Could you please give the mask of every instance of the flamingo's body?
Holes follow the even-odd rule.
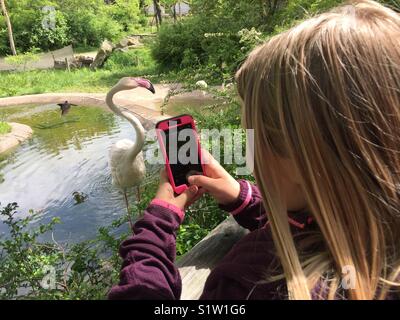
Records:
[[[119,107],[114,104],[113,99],[114,95],[121,91],[134,89],[138,87],[143,87],[155,94],[154,86],[147,80],[139,78],[131,78],[127,77],[121,79],[116,86],[111,89],[106,98],[106,103],[113,112],[130,122],[136,133],[136,142],[126,139],[122,140],[113,145],[110,151],[110,164],[113,184],[121,189],[124,194],[128,212],[129,208],[127,197],[127,188],[138,187],[138,197],[140,201],[140,194],[139,187],[146,174],[146,169],[142,149],[144,145],[145,135],[145,131],[139,120],[129,111],[124,111]]]
[[[143,153],[140,151],[134,159],[130,156],[130,151],[135,147],[135,143],[130,140],[127,139],[119,141],[114,145],[113,145],[110,151],[110,164],[113,184],[123,190],[140,185],[146,174],[146,169],[144,161]]]

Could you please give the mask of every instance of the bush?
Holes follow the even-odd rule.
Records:
[[[152,53],[155,60],[166,70],[173,69],[178,69],[182,67],[192,67],[195,65],[205,63],[207,60],[206,52],[202,49],[202,43],[204,38],[204,34],[207,30],[204,24],[198,19],[189,19],[175,24],[164,24],[159,31],[158,36],[152,47]]]
[[[249,51],[258,41],[248,41],[249,37],[256,35],[261,40],[261,35],[256,30],[263,25],[264,11],[261,1],[237,1],[229,0],[217,2],[208,0],[204,1],[193,1],[193,9],[194,15],[176,24],[163,25],[152,48],[154,58],[163,69],[197,68],[201,65],[216,69],[219,74],[232,74],[237,68]]]
[[[253,46],[261,41],[261,35],[254,27],[250,30],[246,29],[241,29],[237,31],[233,31],[219,32],[219,24],[212,25],[212,23],[204,21],[198,18],[190,18],[180,23],[167,25],[162,26],[158,35],[152,46],[152,53],[154,58],[163,70],[192,69],[197,69],[202,66],[206,66],[217,73],[219,78],[223,78],[222,74],[232,74],[243,60]]]
[[[142,49],[135,49],[124,52],[118,51],[113,53],[107,60],[104,66],[105,70],[113,70],[118,71],[125,68],[140,67],[149,67],[153,65],[153,61],[149,49],[144,48]]]
[[[51,5],[51,1],[39,0],[37,1],[26,0],[22,1],[7,1],[14,34],[15,44],[18,52],[23,53],[34,48],[39,48],[44,51],[57,49],[70,43],[69,31],[64,13],[58,10],[55,11],[55,28],[47,28],[42,23],[45,18],[46,12],[42,10],[46,5]],[[0,34],[0,55],[10,54],[8,35],[5,27]]]
[[[227,0],[222,1],[206,0],[193,0],[193,15],[177,24],[171,25],[163,25],[152,48],[153,56],[163,69],[176,70],[184,68],[195,69],[204,68],[213,69],[218,75],[218,79],[231,77],[248,54],[250,50],[273,34],[281,32],[299,21],[315,14],[323,12],[344,2],[343,0],[293,0],[261,1],[251,0],[247,1]],[[381,2],[400,8],[399,2],[390,0],[381,0]]]
[[[12,203],[0,209],[0,216],[2,221],[8,228],[8,236],[0,238],[0,299],[104,299],[112,284],[116,282],[120,263],[117,253],[117,242],[123,238],[116,240],[110,236],[109,231],[121,225],[122,221],[118,221],[108,228],[100,230],[98,238],[92,241],[87,241],[69,246],[58,243],[54,237],[52,242],[39,242],[39,236],[52,231],[54,226],[61,221],[56,217],[49,223],[30,230],[29,225],[39,216],[31,211],[26,218],[16,218],[17,203]],[[109,252],[108,257],[103,253]]]
[[[144,23],[139,8],[139,0],[117,0],[112,4],[108,5],[102,0],[71,0],[67,1],[61,0],[7,0],[8,8],[13,29],[17,52],[24,53],[34,47],[44,51],[57,49],[69,44],[80,47],[93,46],[97,48],[104,39],[108,39],[112,41],[117,41],[127,33],[131,33],[141,27],[140,23]],[[2,27],[0,31],[0,55],[6,55],[11,53],[9,47],[7,29]],[[42,22],[47,21],[49,12],[42,8],[51,7],[55,9],[55,28],[44,28]],[[0,25],[5,26],[4,18],[0,14]]]
[[[68,23],[73,46],[81,46],[85,47],[89,46],[98,47],[103,40],[107,39],[114,42],[123,36],[123,27],[116,21],[109,18],[104,12],[98,13],[88,11],[84,11],[77,15],[73,12],[72,12],[67,15]]]
[[[3,134],[5,134],[11,132],[11,127],[8,123],[0,121],[0,135]]]

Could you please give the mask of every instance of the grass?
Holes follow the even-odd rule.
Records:
[[[82,54],[82,53],[98,51],[99,49],[98,47],[88,46],[84,46],[80,47],[75,47],[74,50],[74,54]]]
[[[70,72],[62,70],[35,70],[23,72],[2,72],[0,78],[0,97],[4,97],[33,94],[56,92],[88,92],[92,93],[101,92],[107,92],[121,77],[128,76],[153,76],[157,74],[157,68],[148,48],[139,48],[141,49],[132,50],[127,54],[132,57],[132,61],[125,61],[128,59],[123,59],[117,54],[110,57],[103,68],[98,70],[82,69],[73,70]]]
[[[199,80],[207,79],[210,85],[220,85],[222,80],[212,80],[218,78],[214,70],[206,67],[194,70],[189,68],[180,70],[161,71],[154,60],[151,55],[151,51],[147,46],[132,50],[127,53],[116,52],[108,59],[103,68],[96,70],[85,68],[74,70],[70,72],[62,70],[34,70],[22,72],[0,72],[0,98],[7,97],[34,94],[62,92],[72,92],[105,93],[123,77],[130,76],[134,77],[138,76],[147,78],[155,83],[166,82],[176,83],[177,82],[183,83],[185,82],[194,83]]]
[[[0,135],[8,133],[11,131],[11,127],[8,123],[4,122],[1,122],[0,120]]]

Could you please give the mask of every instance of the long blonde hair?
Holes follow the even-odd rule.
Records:
[[[386,299],[389,290],[398,290],[400,271],[400,34],[400,17],[396,12],[373,1],[354,1],[330,12],[314,17],[287,31],[274,37],[252,52],[237,74],[238,91],[244,103],[243,114],[244,127],[255,130],[255,175],[267,208],[276,250],[281,263],[290,299],[311,299],[314,287],[322,280],[330,290],[325,298],[336,298],[342,279],[342,270],[349,266],[355,269],[355,288],[346,291],[346,299]],[[291,160],[299,174],[310,211],[318,225],[319,237],[310,235],[309,242],[319,241],[319,249],[306,257],[291,234],[285,209],[279,199],[279,187],[266,188],[265,175],[277,184],[280,175],[273,163],[265,163],[265,156],[269,153]]]

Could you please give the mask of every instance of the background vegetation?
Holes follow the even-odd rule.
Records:
[[[11,131],[11,127],[8,123],[0,121],[0,135],[3,134],[5,134]]]
[[[70,44],[76,47],[98,46],[105,39],[115,41],[120,39],[123,35],[140,30],[147,21],[139,9],[139,0],[115,0],[111,6],[103,0],[6,0],[12,24],[17,52],[22,53],[36,48],[42,51],[57,49]],[[0,16],[0,55],[10,54],[7,32],[2,16]],[[55,7],[55,28],[45,28],[42,23],[48,16],[48,11],[42,9],[47,6]]]
[[[154,58],[163,70],[178,69],[201,69],[211,70],[215,80],[220,82],[230,78],[252,48],[269,37],[284,30],[298,22],[318,13],[323,12],[344,2],[343,0],[250,0],[243,1],[231,0],[216,1],[212,0],[192,0],[193,13],[190,17],[175,24],[164,24],[161,28],[152,49]],[[380,2],[390,5],[395,8],[400,9],[400,0],[381,0]]]

